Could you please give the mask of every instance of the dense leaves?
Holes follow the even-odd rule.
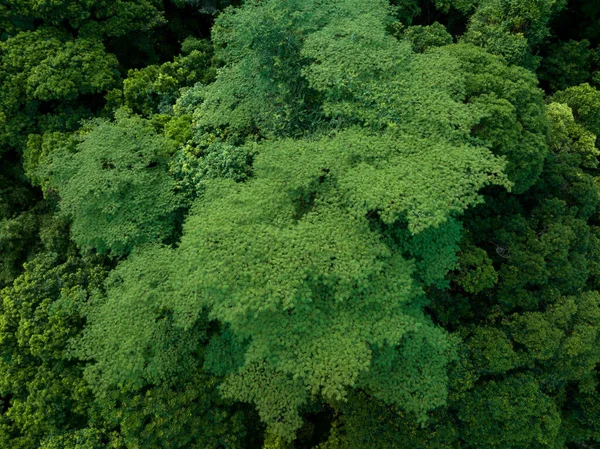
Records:
[[[73,239],[84,249],[96,249],[99,253],[110,252],[115,255],[125,254],[138,244],[163,241],[171,237],[174,229],[175,211],[178,206],[173,189],[173,181],[167,176],[166,159],[172,150],[172,143],[166,138],[155,134],[151,126],[140,119],[123,117],[115,123],[100,122],[84,135],[74,154],[64,151],[55,156],[52,165],[52,178],[61,198],[61,213],[73,217],[71,230]]]
[[[600,444],[600,239],[598,166],[600,123],[600,8],[590,0],[259,0],[79,1],[13,0],[0,4],[0,340],[0,447],[23,449],[391,449],[572,449]]]

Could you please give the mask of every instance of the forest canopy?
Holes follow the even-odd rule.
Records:
[[[0,9],[0,449],[577,449],[600,445],[600,30],[600,5],[592,0],[124,0],[79,1],[7,0]]]

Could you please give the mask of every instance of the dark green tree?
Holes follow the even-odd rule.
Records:
[[[468,28],[463,38],[466,42],[470,42],[485,48],[491,53],[504,56],[509,62],[535,68],[539,62],[538,58],[534,57],[536,47],[542,43],[549,33],[549,23],[552,17],[566,6],[566,0],[532,0],[524,1],[502,0],[481,0],[470,19]]]
[[[40,254],[26,265],[24,273],[10,286],[1,290],[0,319],[0,396],[4,405],[0,417],[0,443],[3,447],[21,449],[37,449],[42,441],[53,435],[58,435],[87,425],[87,408],[92,396],[81,375],[81,364],[67,359],[65,351],[68,340],[79,333],[83,324],[83,320],[79,311],[86,297],[86,290],[92,286],[99,286],[105,275],[105,269],[93,258],[81,258],[73,253],[65,260],[52,251]]]

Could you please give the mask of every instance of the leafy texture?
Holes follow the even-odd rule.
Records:
[[[166,171],[166,157],[172,149],[171,141],[155,134],[150,126],[137,118],[121,118],[117,123],[101,122],[93,127],[83,138],[75,154],[63,153],[54,161],[55,173],[53,178],[61,197],[61,208],[63,213],[73,217],[71,230],[73,238],[82,248],[119,255],[127,253],[136,245],[149,242],[159,242],[170,237],[174,228],[174,213],[177,208],[177,202],[173,190],[174,186]]]
[[[600,187],[598,167],[600,122],[600,6],[592,0],[101,0],[13,0],[0,6],[0,447],[22,449],[570,449],[595,447],[600,441]]]
[[[508,184],[501,172],[505,164],[483,148],[470,145],[468,135],[476,114],[459,101],[465,80],[458,75],[439,85],[419,76],[429,69],[459,68],[459,60],[441,52],[413,57],[409,47],[386,34],[387,10],[383,5],[364,11],[357,2],[343,3],[351,18],[340,18],[338,11],[306,23],[307,30],[322,23],[322,29],[309,35],[301,52],[311,64],[303,70],[312,88],[322,96],[324,115],[339,127],[360,123],[375,130],[389,129],[384,135],[351,128],[322,138],[278,140],[257,145],[252,180],[240,185],[224,181],[212,182],[186,222],[178,256],[183,267],[175,277],[183,292],[172,297],[176,321],[189,327],[203,309],[233,332],[236,341],[245,345],[244,357],[233,363],[208,359],[209,366],[228,375],[222,389],[226,396],[255,403],[270,431],[290,440],[301,422],[296,413],[310,393],[331,401],[344,399],[348,387],[359,385],[389,403],[395,403],[423,418],[425,411],[445,402],[445,365],[452,356],[450,341],[420,311],[425,301],[420,285],[442,282],[446,272],[453,267],[460,231],[453,218],[480,200],[476,192],[488,183]],[[367,54],[381,50],[381,68],[367,65]],[[232,16],[237,19],[272,5],[252,5]],[[216,102],[209,97],[198,111],[202,115]],[[431,109],[445,105],[451,110],[430,117]],[[341,38],[332,46],[324,46],[335,32]],[[445,139],[433,141],[434,130]],[[226,49],[234,57],[235,45]],[[218,74],[228,80],[230,71]]]

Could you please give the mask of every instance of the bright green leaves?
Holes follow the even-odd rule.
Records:
[[[487,184],[506,184],[502,171],[504,163],[490,154],[487,150],[464,144],[460,145],[405,135],[386,134],[378,136],[351,128],[332,137],[314,141],[299,141],[287,140],[261,145],[254,169],[257,176],[280,179],[289,190],[297,195],[310,196],[312,192],[327,188],[331,183],[335,183],[338,197],[358,216],[362,217],[375,210],[383,223],[390,225],[402,219],[406,219],[409,231],[414,234],[445,223],[449,216],[462,213],[465,209],[479,201],[477,191]],[[429,179],[436,179],[436,183],[430,183]]]
[[[121,89],[116,59],[105,51],[102,38],[146,30],[161,21],[153,2],[21,2],[0,20],[11,22],[10,34],[44,20],[42,28],[5,37],[0,46],[0,81],[6,94],[0,102],[0,143],[23,151],[24,172],[49,201],[59,198],[60,220],[71,221],[71,236],[84,252],[112,254],[116,267],[100,286],[100,269],[81,264],[47,211],[19,214],[28,195],[9,186],[22,172],[3,170],[0,242],[3,283],[13,279],[22,260],[42,246],[67,256],[38,256],[15,285],[3,291],[0,327],[3,415],[0,425],[0,445],[22,449],[247,448],[257,444],[246,439],[245,424],[259,437],[264,428],[235,400],[250,403],[266,427],[264,447],[307,446],[315,413],[335,421],[326,448],[560,448],[564,442],[598,438],[596,376],[600,301],[593,289],[600,285],[600,231],[593,225],[600,200],[597,176],[598,92],[585,82],[593,54],[584,41],[557,45],[544,68],[558,91],[547,105],[533,73],[513,64],[535,67],[533,53],[547,36],[550,18],[565,2],[550,0],[398,1],[396,10],[385,0],[253,0],[219,14],[212,32],[215,51],[204,41],[188,38],[174,61],[131,70]],[[78,130],[82,119],[120,107],[115,120],[95,119]],[[422,5],[420,23],[443,22],[403,29],[394,19],[413,20]],[[140,46],[126,39],[107,39],[106,47],[125,55],[120,46]],[[81,361],[64,359],[67,340]],[[465,37],[448,34],[466,23],[470,19]],[[178,240],[183,211],[195,200]],[[165,42],[184,35],[174,24]],[[325,441],[325,427],[312,434]]]
[[[493,56],[473,46],[449,46],[414,55],[406,43],[400,43],[387,33],[388,18],[385,7],[364,9],[351,2],[342,7],[347,17],[336,19],[338,12],[328,12],[324,5],[310,22],[301,23],[309,9],[287,14],[291,19],[281,19],[277,25],[292,27],[285,40],[263,36],[260,41],[253,37],[258,31],[248,21],[257,14],[284,14],[278,7],[272,10],[257,4],[221,17],[222,24],[217,27],[215,38],[223,40],[222,56],[230,63],[220,73],[215,83],[201,92],[197,101],[203,101],[194,114],[199,131],[221,129],[225,137],[235,142],[247,135],[257,133],[263,136],[292,135],[302,129],[309,130],[318,122],[317,129],[358,125],[378,130],[393,129],[413,135],[464,142],[474,136],[498,155],[506,156],[508,163],[507,172],[518,193],[525,190],[537,180],[546,152],[546,124],[542,93],[536,86],[535,77],[526,70],[507,65],[502,58]],[[272,109],[271,104],[278,108],[296,103],[293,112]],[[303,120],[313,115],[313,125],[303,124],[295,114],[301,114]],[[297,67],[296,72],[284,74],[278,71]],[[257,73],[251,78],[242,78],[241,73]],[[250,64],[260,64],[261,69],[251,69]],[[241,33],[248,26],[247,34]]]
[[[336,204],[327,204],[336,198],[315,198],[315,204],[302,215],[280,182],[258,180],[241,188],[226,185],[209,188],[203,204],[187,222],[180,250],[189,267],[183,283],[193,290],[174,309],[184,316],[191,315],[204,306],[209,308],[212,316],[227,324],[241,337],[250,338],[243,369],[228,379],[223,388],[228,396],[243,400],[254,398],[261,414],[274,429],[289,439],[298,425],[297,408],[305,400],[307,392],[320,393],[328,399],[338,399],[343,396],[345,387],[353,385],[359,373],[368,368],[371,352],[367,344],[387,341],[395,342],[414,325],[406,310],[411,296],[411,263],[392,257],[389,250],[370,233],[367,220],[353,217]],[[268,379],[268,390],[278,397],[264,397],[256,392],[256,381],[263,378]],[[282,413],[287,418],[277,424]]]
[[[311,16],[317,8],[312,3],[304,0],[300,2],[272,1],[267,4],[256,1],[249,2],[242,8],[220,15],[211,31],[216,48],[216,56],[224,61],[225,65],[220,71],[217,80],[206,89],[203,102],[198,113],[198,125],[203,129],[212,130],[226,127],[235,138],[258,133],[265,136],[293,134],[300,129],[312,127],[310,112],[311,99],[305,82],[301,77],[301,66],[300,50],[304,34],[315,26],[311,21]],[[331,5],[327,5],[323,11],[331,11]]]
[[[83,105],[75,101],[81,96],[97,94],[115,86],[119,76],[116,57],[106,53],[102,43],[89,39],[73,39],[65,34],[42,28],[34,32],[24,32],[0,44],[0,84],[4,93],[0,105],[0,142],[5,146],[17,147],[22,151],[28,133],[43,131],[69,131],[77,127],[81,119],[90,117],[94,108],[90,105]]]
[[[50,434],[59,434],[67,429],[85,425],[88,404],[91,398],[83,380],[77,362],[66,360],[65,348],[69,339],[78,334],[83,323],[80,310],[85,298],[87,288],[100,286],[105,274],[103,268],[97,265],[98,260],[73,257],[64,262],[54,253],[43,253],[27,264],[24,272],[13,284],[0,292],[0,373],[0,395],[6,399],[5,410],[0,419],[3,428],[0,432],[0,439],[7,447],[28,448],[38,447],[40,441]]]
[[[104,52],[104,47],[96,41],[79,39],[74,41],[67,41],[63,45],[57,40],[48,41],[43,36],[32,36],[34,42],[38,43],[43,40],[45,46],[51,47],[46,50],[48,56],[33,67],[26,81],[26,94],[31,98],[44,101],[53,100],[71,100],[81,95],[98,93],[106,90],[114,84],[118,74],[115,69],[117,64],[116,58]],[[65,66],[72,69],[64,71]]]
[[[550,146],[552,150],[557,156],[570,159],[571,164],[589,168],[596,168],[598,165],[597,156],[600,156],[600,151],[595,147],[596,136],[575,121],[573,111],[565,104],[554,102],[548,105],[547,111],[551,128],[550,133]]]
[[[138,249],[112,271],[104,284],[104,291],[97,290],[85,309],[87,324],[82,336],[75,341],[73,355],[93,362],[85,368],[84,377],[95,393],[92,422],[112,428],[120,427],[115,447],[164,449],[197,448],[244,447],[244,413],[230,408],[220,399],[217,389],[218,379],[205,373],[202,368],[207,326],[207,319],[196,319],[195,325],[187,330],[175,325],[173,311],[169,306],[177,289],[172,274],[178,268],[172,249],[156,245],[148,245]]]
[[[411,53],[409,45],[401,45],[390,35],[386,31],[386,27],[390,22],[390,18],[385,8],[381,4],[359,14],[354,13],[349,18],[334,20],[307,38],[302,49],[302,55],[312,63],[303,70],[310,86],[324,95],[324,112],[334,120],[341,120],[343,124],[367,118],[360,117],[370,109],[384,109],[385,105],[379,105],[381,93],[376,91],[372,95],[370,91],[382,81],[381,89],[389,92],[388,79],[393,79],[405,70],[403,62]],[[367,120],[366,126],[377,125]]]
[[[262,421],[268,425],[268,433],[286,441],[294,440],[295,430],[301,427],[303,421],[298,412],[299,408],[307,402],[309,395],[303,382],[299,379],[292,378],[289,374],[272,368],[268,363],[257,361],[247,363],[236,375],[228,376],[220,387],[223,397],[239,401],[244,401],[255,404]]]
[[[445,274],[455,266],[461,227],[457,217],[481,200],[478,191],[488,185],[511,186],[504,173],[506,162],[491,152],[503,153],[502,145],[472,134],[477,124],[492,114],[478,103],[464,100],[489,95],[490,83],[482,79],[488,55],[474,47],[444,47],[414,55],[409,44],[389,36],[390,12],[384,1],[369,5],[353,0],[341,2],[254,2],[221,15],[213,31],[219,56],[226,63],[212,86],[188,89],[175,107],[187,111],[198,101],[194,116],[204,169],[197,171],[202,194],[185,223],[180,246],[173,253],[172,293],[162,305],[173,312],[174,324],[188,329],[204,320],[205,311],[222,326],[224,334],[212,336],[205,366],[226,377],[221,388],[226,397],[255,403],[271,434],[291,441],[301,422],[298,411],[312,396],[330,402],[344,400],[348,389],[357,386],[424,419],[427,411],[444,403],[447,395],[446,365],[453,357],[453,343],[423,315],[423,285],[446,286]],[[531,115],[541,100],[530,76],[506,67],[500,59],[495,59],[499,78],[508,72],[530,97],[517,88],[504,100],[500,79],[494,80],[516,129],[522,119],[526,133],[532,125],[512,103],[531,101]],[[241,184],[236,161],[235,155],[254,155],[251,177]],[[234,145],[254,134],[267,139],[257,144]],[[318,129],[310,138],[298,139],[299,133]],[[184,158],[180,172],[194,173]],[[320,120],[304,123],[314,112]],[[215,133],[228,143],[214,140]]]
[[[86,428],[59,435],[53,435],[43,440],[38,449],[103,449],[107,447],[104,441],[104,435],[97,428],[88,427]],[[110,447],[116,447],[111,445]]]
[[[422,316],[420,293],[412,278],[415,265],[421,269],[413,275],[427,283],[441,282],[445,273],[452,267],[460,228],[448,218],[478,201],[477,190],[486,184],[505,182],[500,174],[504,163],[492,157],[489,151],[468,146],[455,146],[418,138],[371,135],[354,129],[324,139],[309,141],[283,140],[260,144],[254,166],[254,179],[240,185],[224,182],[212,183],[186,222],[181,246],[177,251],[188,269],[178,274],[186,293],[174,302],[175,313],[186,322],[204,307],[242,339],[249,339],[244,367],[225,382],[224,391],[228,396],[248,400],[254,397],[261,414],[287,438],[298,422],[292,413],[308,391],[334,401],[344,397],[346,388],[360,382],[376,395],[421,414],[445,400],[444,366],[448,359],[448,341]],[[259,399],[254,393],[257,372],[274,375],[274,391],[298,391],[297,401],[290,405],[285,395],[274,400],[288,419],[278,424],[268,399]],[[407,226],[411,232],[393,237],[384,227]],[[371,346],[389,347],[378,357],[374,366]],[[405,370],[391,371],[389,358],[399,358],[392,365],[405,366]],[[426,379],[408,374],[430,372]],[[359,373],[369,373],[360,381]]]
[[[97,264],[100,259],[72,257],[65,262],[52,253],[45,253],[27,264],[25,273],[9,288],[2,289],[0,307],[0,394],[6,401],[0,420],[0,441],[7,447],[23,449],[98,449],[102,448],[197,449],[228,447],[238,449],[246,448],[245,411],[229,407],[218,396],[217,379],[201,371],[203,359],[199,342],[203,337],[202,329],[195,328],[187,332],[172,327],[168,311],[161,307],[157,297],[169,291],[164,275],[170,268],[170,248],[150,247],[135,254],[111,273],[106,285],[107,298],[102,294],[105,269]],[[79,345],[78,354],[85,356],[91,351],[99,362],[85,370],[83,364],[67,346],[74,341]],[[83,338],[79,338],[85,316],[90,325]],[[92,302],[88,298],[89,290],[94,292]]]
[[[249,146],[245,147],[237,147],[217,140],[204,148],[187,145],[175,155],[171,164],[170,171],[177,180],[177,188],[190,197],[195,197],[204,192],[207,181],[218,178],[226,178],[238,182],[246,180],[249,176],[251,171],[251,163],[256,149]]]
[[[80,139],[80,133],[47,132],[43,134],[30,134],[23,156],[23,166],[25,173],[31,184],[47,188],[49,181],[51,169],[52,158],[55,153],[66,152],[75,152]]]
[[[169,283],[173,260],[172,252],[169,248],[149,246],[137,251],[112,271],[105,284],[106,295],[97,293],[87,317],[90,323],[78,345],[82,348],[78,353],[84,359],[92,358],[97,362],[86,370],[86,376],[97,391],[103,394],[116,385],[125,390],[138,389],[147,384],[169,384],[180,376],[197,368],[197,362],[192,354],[201,354],[200,343],[204,338],[201,325],[192,332],[185,332],[180,329],[173,328],[171,313],[165,305],[174,287]]]
[[[600,91],[586,83],[579,86],[574,86],[553,95],[552,100],[561,103],[566,103],[572,109],[575,116],[579,123],[597,136],[600,135]]]
[[[126,254],[136,245],[151,242],[160,242],[170,238],[174,228],[174,214],[179,205],[173,191],[174,183],[166,172],[166,156],[173,151],[173,144],[164,137],[155,134],[151,126],[140,119],[122,117],[115,123],[101,122],[94,126],[78,146],[75,154],[63,152],[55,158],[53,165],[54,173],[53,180],[60,194],[62,213],[72,217],[72,237],[81,247],[118,255]]]
[[[506,65],[504,60],[471,46],[449,46],[414,55],[406,43],[400,43],[386,32],[390,21],[386,5],[365,7],[349,1],[330,9],[329,2],[318,6],[287,3],[267,6],[258,2],[221,16],[214,30],[214,39],[222,48],[216,53],[228,63],[220,72],[216,82],[199,93],[196,101],[201,103],[194,116],[199,132],[214,131],[235,143],[251,134],[266,137],[295,135],[302,131],[360,125],[378,130],[393,129],[427,137],[466,141],[473,135],[490,147],[495,154],[506,156],[509,165],[507,171],[518,192],[525,190],[537,179],[546,152],[545,139],[547,132],[541,91],[536,87],[535,77],[525,70]]]
[[[448,385],[447,364],[456,358],[454,347],[457,341],[447,335],[445,331],[440,328],[435,328],[425,320],[416,325],[416,330],[407,334],[397,348],[387,345],[373,350],[373,358],[370,369],[361,375],[358,385],[373,396],[389,404],[393,404],[402,410],[410,413],[416,418],[417,422],[424,423],[428,418],[427,413],[432,409],[446,404],[448,393]]]
[[[479,117],[476,111],[459,102],[464,98],[464,75],[457,60],[442,50],[420,55],[413,55],[407,42],[400,43],[385,33],[385,27],[381,24],[377,33],[373,24],[362,25],[362,19],[357,19],[353,29],[349,24],[327,27],[308,38],[302,53],[315,62],[304,70],[311,87],[320,92],[323,98],[323,111],[333,122],[345,126],[357,124],[378,130],[392,128],[425,137],[438,136],[445,139],[465,139]],[[431,120],[432,114],[437,119]]]

